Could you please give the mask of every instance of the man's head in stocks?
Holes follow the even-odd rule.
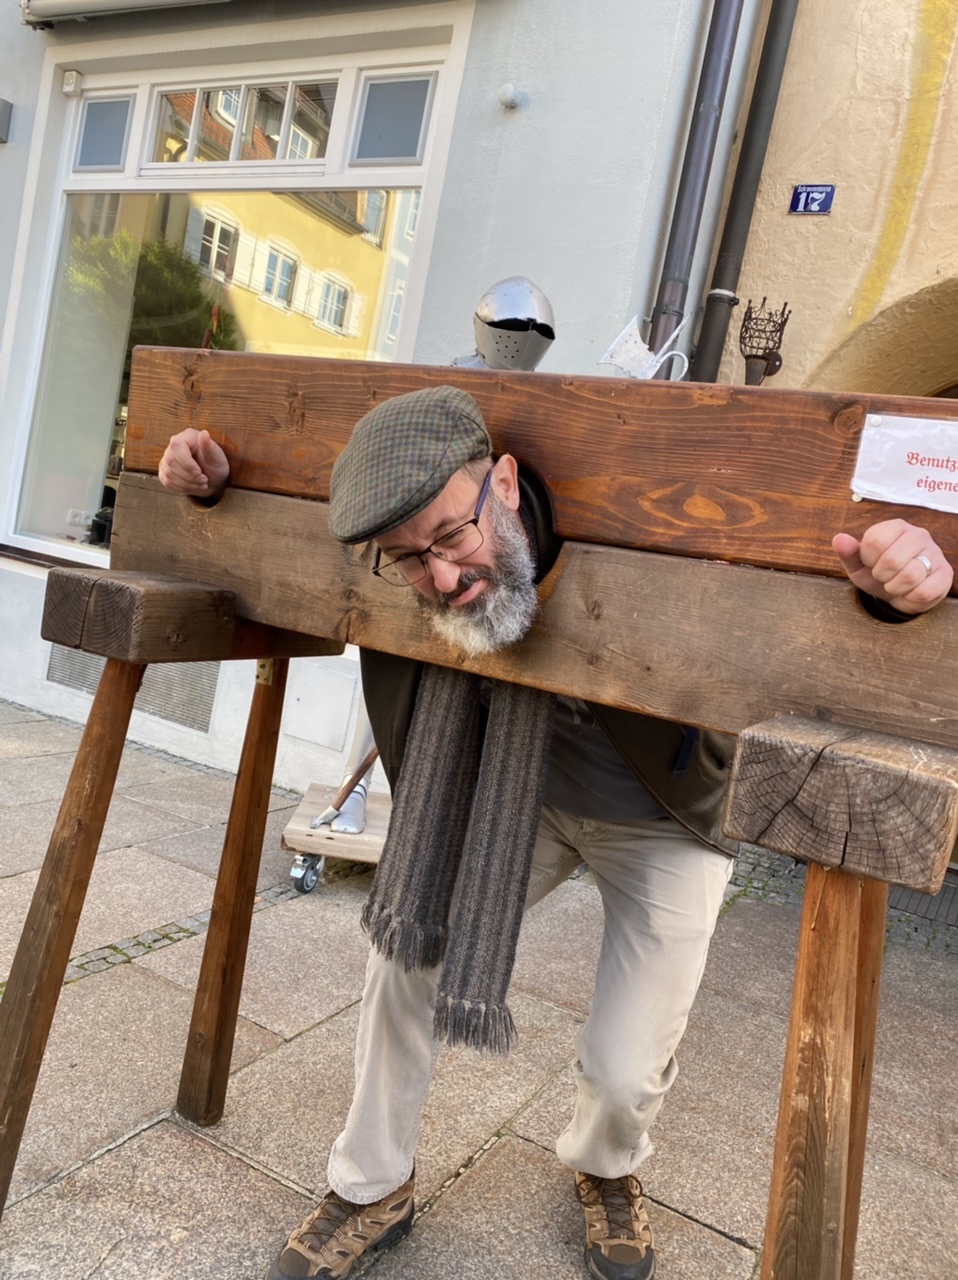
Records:
[[[330,531],[346,545],[372,541],[376,547],[373,572],[396,587],[411,589],[439,635],[471,653],[491,652],[510,645],[526,634],[537,611],[534,558],[519,513],[520,493],[515,459],[506,453],[493,464],[492,443],[474,398],[447,385],[390,398],[360,419],[332,471],[330,495]]]

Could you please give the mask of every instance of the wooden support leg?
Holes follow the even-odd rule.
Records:
[[[5,1201],[66,968],[113,791],[134,700],[145,666],[109,659],[104,668],[54,828],[0,1008],[0,1209]]]
[[[939,889],[958,830],[958,752],[827,722],[784,715],[740,733],[724,825],[728,835],[813,862],[809,864],[778,1123],[761,1278],[765,1280],[852,1280],[860,1203],[888,881],[932,893]]]
[[[262,677],[257,677],[227,828],[176,1105],[183,1116],[200,1126],[215,1123],[223,1112],[254,901],[288,669],[288,659],[273,659],[261,664]]]
[[[885,884],[874,888],[862,877],[811,863],[808,870],[776,1138],[761,1280],[844,1280],[853,1255],[858,1214],[884,919],[878,908],[887,891]]]
[[[888,901],[888,883],[865,878],[861,885],[861,908],[858,953],[858,972],[850,1131],[850,1141],[841,1280],[852,1280],[859,1219],[869,1104],[879,998],[880,979]]]

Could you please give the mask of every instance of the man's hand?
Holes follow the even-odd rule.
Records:
[[[165,487],[175,492],[203,498],[215,497],[224,489],[229,479],[230,469],[229,461],[223,449],[212,439],[207,431],[189,428],[172,436],[159,464],[159,479]]]
[[[833,538],[832,545],[852,583],[867,594],[885,601],[902,614],[920,614],[933,608],[948,595],[955,573],[928,531],[897,518],[871,525],[859,540],[849,534],[839,533]]]

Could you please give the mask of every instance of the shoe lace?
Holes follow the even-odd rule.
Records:
[[[590,1181],[606,1213],[611,1234],[617,1238],[639,1238],[633,1215],[633,1208],[637,1189],[640,1196],[642,1188],[633,1187],[628,1176],[618,1178],[590,1177]]]
[[[298,1234],[303,1243],[314,1251],[320,1250],[335,1234],[354,1212],[354,1207],[340,1198],[336,1193],[331,1191],[299,1230]]]

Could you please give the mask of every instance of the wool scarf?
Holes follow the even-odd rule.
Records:
[[[443,964],[434,1023],[435,1035],[446,1042],[504,1053],[515,1043],[516,1029],[506,1001],[531,868],[555,708],[554,695],[520,685],[493,680],[485,726],[478,675],[428,664],[423,670],[384,846],[362,920],[376,949],[409,971]]]

